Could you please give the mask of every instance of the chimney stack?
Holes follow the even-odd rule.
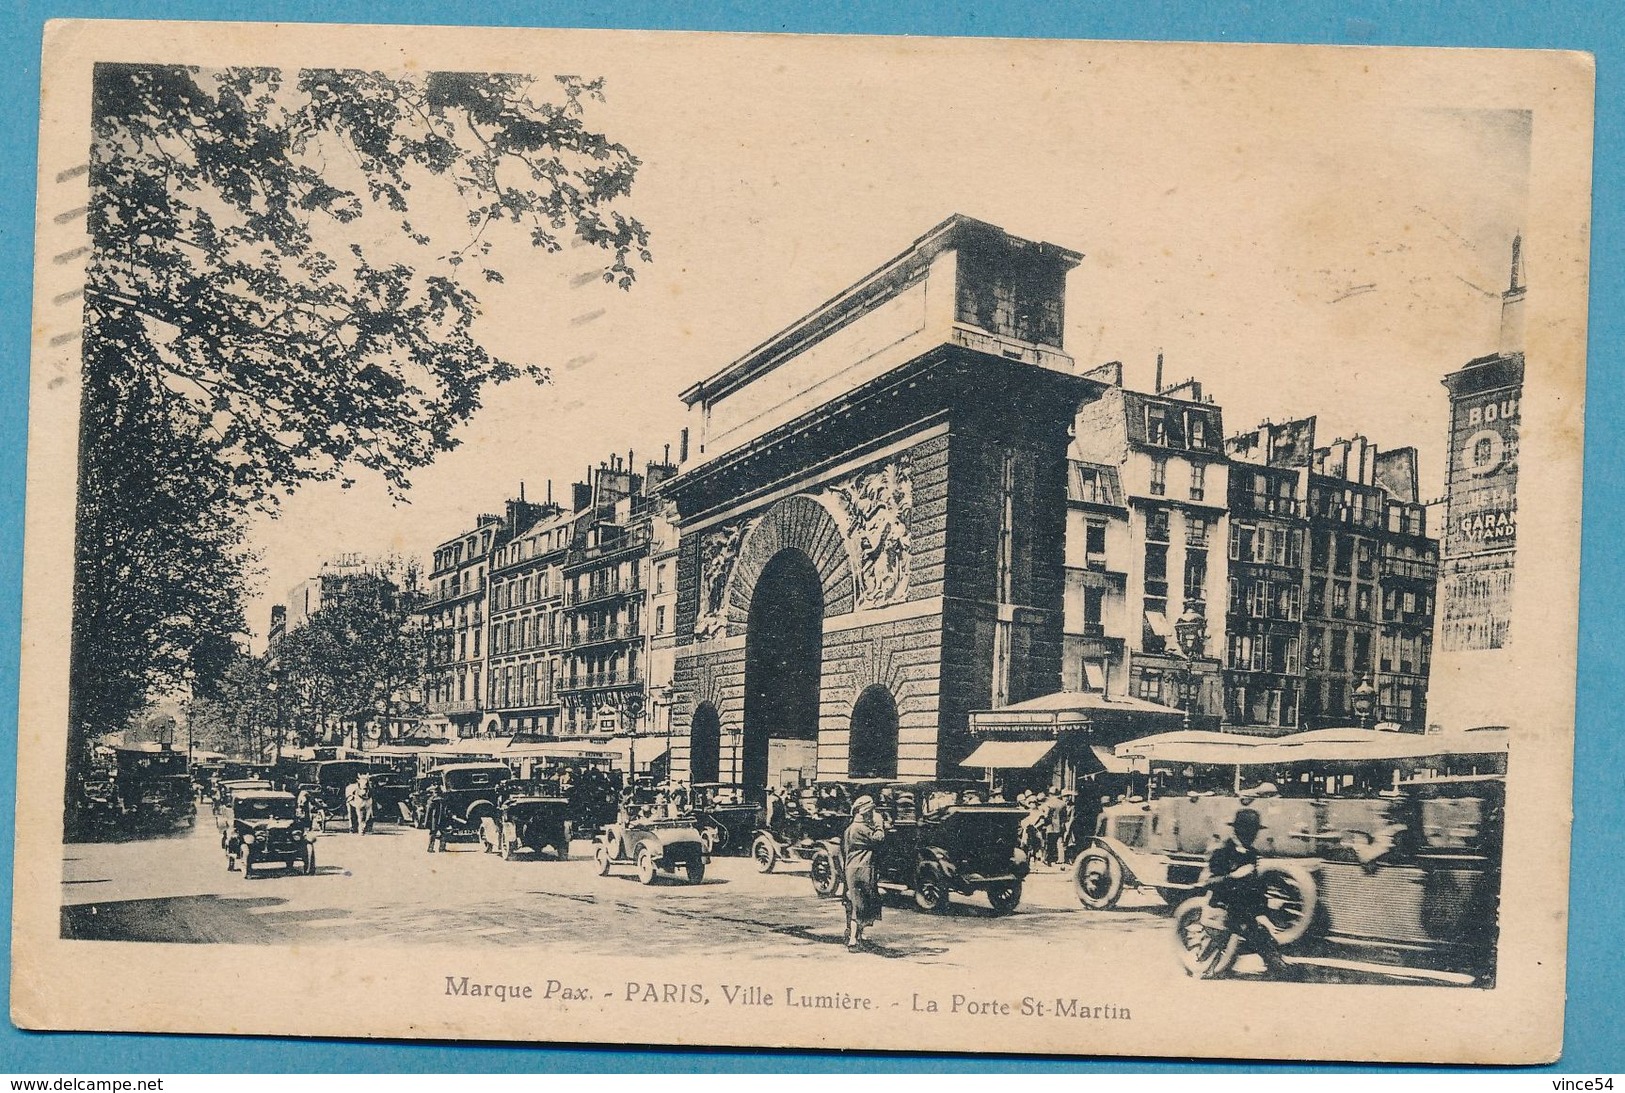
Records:
[[[1503,356],[1522,352],[1524,348],[1524,301],[1526,290],[1522,274],[1521,233],[1513,239],[1509,288],[1502,295],[1502,307],[1499,344],[1499,351]]]

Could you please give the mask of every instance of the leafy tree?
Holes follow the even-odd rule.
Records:
[[[647,229],[622,211],[640,161],[587,123],[603,82],[561,76],[552,87],[520,75],[445,73],[394,76],[356,71],[203,70],[173,66],[102,64],[94,76],[80,482],[72,668],[74,756],[88,735],[122,723],[152,695],[189,680],[206,694],[226,670],[220,642],[242,630],[243,568],[252,561],[239,531],[249,511],[274,512],[279,498],[312,481],[352,482],[356,467],[380,474],[398,498],[410,487],[410,474],[457,444],[455,429],[477,410],[489,385],[524,376],[546,381],[545,366],[497,358],[480,341],[478,286],[502,281],[500,238],[554,252],[573,240],[604,255],[604,279],[627,289],[649,254]]]

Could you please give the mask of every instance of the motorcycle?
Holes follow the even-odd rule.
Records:
[[[1205,881],[1198,885],[1197,894],[1181,902],[1174,910],[1172,921],[1180,960],[1188,975],[1200,979],[1216,979],[1226,975],[1245,952],[1264,957],[1271,977],[1291,976],[1278,949],[1295,943],[1306,935],[1314,916],[1314,895],[1305,889],[1304,879],[1292,870],[1266,869],[1264,873],[1267,904],[1259,924],[1276,941],[1276,952],[1266,956],[1249,943],[1230,909],[1212,906],[1210,885]]]

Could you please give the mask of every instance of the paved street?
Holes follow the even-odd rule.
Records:
[[[450,921],[460,943],[529,946],[560,944],[587,949],[612,937],[625,949],[700,955],[751,952],[776,956],[825,956],[842,945],[842,906],[815,896],[803,868],[763,876],[746,858],[714,858],[703,884],[693,887],[664,880],[649,888],[639,884],[628,866],[598,877],[587,841],[576,842],[573,861],[503,860],[470,844],[454,844],[445,854],[426,854],[423,832],[380,825],[375,835],[325,834],[318,839],[316,876],[260,874],[251,880],[228,870],[206,807],[194,832],[127,842],[71,844],[65,850],[63,932],[68,937],[194,943],[391,943],[446,939]],[[1030,962],[1034,937],[1077,942],[1072,955],[1090,954],[1090,961],[1175,966],[1167,920],[1156,897],[1129,895],[1122,910],[1093,914],[1078,907],[1065,872],[1039,870],[1029,879],[1023,904],[1013,916],[993,916],[984,899],[958,900],[952,914],[930,916],[899,900],[873,932],[878,956],[944,965],[985,964],[1003,955]]]

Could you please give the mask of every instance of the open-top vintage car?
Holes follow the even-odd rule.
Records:
[[[633,864],[642,884],[651,886],[662,872],[679,877],[691,885],[703,882],[707,857],[703,837],[688,818],[673,819],[646,819],[611,825],[597,838],[594,855],[599,875],[607,875],[614,864]]]
[[[882,892],[911,894],[918,909],[933,912],[947,912],[954,892],[967,896],[985,892],[992,908],[1001,914],[1015,911],[1030,867],[1027,855],[1018,848],[1019,828],[1026,811],[1013,806],[983,803],[981,788],[958,783],[932,782],[924,783],[890,783],[876,793],[877,808],[891,828],[876,854],[877,875]],[[815,855],[810,868],[814,890],[821,896],[837,896],[845,883],[841,839],[833,836]]]
[[[1370,966],[1481,984],[1493,977],[1500,875],[1506,732],[1493,730],[1428,736],[1355,730],[1317,730],[1258,743],[1249,754],[1228,761],[1272,780],[1248,793],[1190,794],[1109,806],[1078,863],[1074,881],[1080,901],[1094,909],[1111,908],[1129,883],[1155,887],[1182,921],[1200,914],[1198,890],[1211,851],[1230,834],[1229,824],[1241,806],[1258,811],[1263,827],[1256,840],[1270,929],[1287,956]]]
[[[306,875],[314,874],[316,866],[314,835],[299,813],[294,794],[278,791],[240,791],[234,796],[227,825],[222,834],[222,848],[226,853],[228,870],[241,870],[247,879],[255,867],[277,862],[291,871],[296,866]]]
[[[876,792],[891,781],[886,779],[847,779],[819,781],[802,786],[797,791],[771,801],[762,826],[755,832],[751,854],[760,872],[771,872],[781,864],[789,862],[811,862],[829,840],[838,840],[851,821],[851,802],[858,794]]]
[[[499,812],[499,848],[504,858],[511,861],[521,852],[537,853],[551,848],[558,861],[568,860],[572,829],[570,800],[564,797],[526,793],[507,795],[501,802]]]
[[[442,851],[450,839],[478,838],[487,852],[495,852],[501,844],[500,820],[502,800],[508,795],[511,773],[507,764],[492,762],[452,763],[437,767],[427,776],[424,825],[428,831],[428,851]]]
[[[752,835],[760,826],[762,808],[747,801],[743,788],[735,785],[722,783],[695,783],[690,786],[689,811],[710,855],[744,855],[751,852]]]

